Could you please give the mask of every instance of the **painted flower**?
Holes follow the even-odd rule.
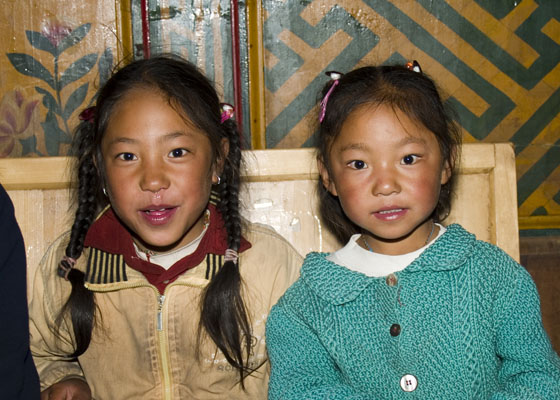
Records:
[[[63,39],[67,37],[72,32],[72,28],[70,24],[61,21],[56,18],[49,18],[43,22],[41,30],[41,35],[49,40],[53,46],[57,47]]]
[[[6,94],[2,99],[0,103],[0,157],[6,157],[14,153],[14,150],[19,139],[27,138],[31,133],[27,131],[32,121],[33,113],[39,101],[26,99],[20,91],[16,89]]]

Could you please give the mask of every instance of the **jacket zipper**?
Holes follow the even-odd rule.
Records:
[[[141,287],[151,287],[156,293],[158,304],[156,315],[156,331],[159,346],[159,350],[162,363],[162,369],[164,392],[164,400],[172,400],[171,381],[168,352],[167,351],[168,346],[163,315],[164,314],[165,298],[166,298],[165,294],[170,287],[181,285],[201,288],[203,285],[190,284],[182,282],[174,282],[174,283],[166,287],[163,295],[160,295],[156,287],[150,284],[142,283],[127,284],[121,285],[117,288],[105,289],[105,290],[97,288],[92,291],[97,292],[105,292],[122,289]]]
[[[159,348],[162,364],[163,381],[164,393],[164,399],[169,400],[171,399],[171,379],[169,369],[169,364],[167,348],[167,340],[166,333],[164,329],[163,312],[164,305],[165,299],[165,295],[159,295],[158,291],[158,299],[157,322],[157,332]]]

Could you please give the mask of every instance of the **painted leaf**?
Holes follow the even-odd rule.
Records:
[[[66,37],[61,42],[58,47],[58,51],[61,53],[70,47],[81,41],[87,34],[89,32],[91,25],[90,23],[85,23],[87,24],[82,25],[75,29]]]
[[[113,64],[113,56],[111,48],[106,48],[102,55],[100,56],[98,65],[99,77],[99,82],[100,86],[104,85],[106,81],[110,78]]]
[[[20,155],[24,156],[31,153],[36,153],[40,155],[41,155],[37,150],[37,139],[35,135],[32,135],[32,136],[26,139],[19,139],[20,144],[21,142],[22,148],[22,154]]]
[[[26,35],[31,45],[35,48],[48,52],[54,56],[58,55],[58,51],[56,47],[51,43],[49,39],[44,36],[40,33],[35,31],[26,31]]]
[[[63,113],[63,119],[68,120],[72,114],[84,101],[88,91],[89,83],[85,83],[73,92],[68,99]]]
[[[43,99],[42,103],[44,107],[53,112],[59,115],[61,115],[61,111],[59,106],[55,99],[52,95],[51,93],[40,87],[35,87],[36,91],[41,94],[43,95]]]
[[[70,139],[68,135],[59,127],[58,121],[54,113],[49,111],[46,116],[45,121],[41,123],[43,130],[45,134],[45,143],[48,155],[51,156],[59,156],[59,147],[60,143],[69,143]]]
[[[73,82],[79,79],[89,72],[93,67],[97,60],[97,54],[91,53],[81,58],[75,62],[70,65],[62,74],[60,79],[59,84],[60,89]]]
[[[8,53],[7,56],[12,64],[16,70],[22,74],[33,77],[38,78],[46,82],[51,88],[55,89],[54,82],[53,78],[51,74],[40,62],[31,56],[21,53]]]

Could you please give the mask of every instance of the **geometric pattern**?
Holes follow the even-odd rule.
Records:
[[[317,93],[327,80],[324,72],[330,70],[344,72],[366,64],[399,63],[414,59],[419,61],[424,72],[435,78],[446,99],[458,112],[465,142],[511,142],[515,145],[520,229],[537,228],[560,234],[560,1],[554,0],[492,1],[484,0],[334,0],[278,1],[264,0],[260,2],[239,3],[239,18],[243,122],[257,117],[265,128],[263,144],[268,148],[294,148],[315,146]],[[0,40],[5,51],[0,64],[6,76],[1,85],[0,112],[0,156],[39,155],[63,155],[68,151],[69,133],[79,113],[91,101],[95,89],[104,79],[112,61],[117,62],[118,46],[127,38],[108,35],[119,24],[91,5],[80,6],[84,13],[79,24],[62,18],[52,2],[52,19],[78,35],[80,27],[91,27],[91,32],[84,31],[83,42],[71,41],[72,47],[60,60],[58,71],[71,84],[49,87],[36,77],[44,74],[24,72],[42,65],[56,77],[50,53],[36,48],[53,50],[44,39],[44,23],[37,19],[28,27],[6,25],[4,38],[14,37],[15,41]],[[230,0],[148,0],[151,54],[170,51],[181,54],[200,67],[215,84],[223,101],[234,103],[231,47]],[[254,32],[246,17],[257,9],[262,11],[258,35],[263,49],[264,83],[250,82],[256,64],[249,56],[247,37]],[[142,57],[142,29],[139,0],[122,0],[130,5],[130,14],[116,14],[132,20],[132,46],[136,57]],[[250,115],[249,85],[264,99],[262,115]],[[251,143],[250,124],[244,123],[245,143]],[[92,58],[80,68],[75,64],[85,56]],[[104,8],[118,8],[114,2],[103,0]],[[46,96],[58,89],[61,96]],[[61,44],[57,51],[61,52],[68,46]],[[37,57],[37,63],[25,55]]]
[[[449,102],[457,111],[466,142],[480,141],[497,142],[510,141],[514,143],[517,161],[519,216],[522,228],[543,227],[531,225],[532,216],[550,216],[548,228],[560,228],[560,16],[560,3],[554,0],[513,2],[444,0],[372,0],[336,2],[327,0],[317,0],[306,2],[288,0],[284,2],[264,1],[265,13],[263,38],[265,50],[266,136],[268,147],[298,147],[314,145],[317,93],[328,79],[323,73],[328,70],[347,71],[364,64],[401,63],[413,59],[419,60],[424,72],[435,78]]]

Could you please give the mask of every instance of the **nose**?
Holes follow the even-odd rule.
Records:
[[[397,172],[393,168],[386,166],[379,168],[373,173],[373,180],[372,191],[373,195],[378,196],[388,196],[394,194],[399,193],[401,189],[398,178]]]
[[[170,183],[168,175],[166,172],[165,165],[161,162],[154,161],[145,162],[142,169],[141,173],[140,186],[143,191],[147,191],[155,193],[158,193],[160,190],[168,188]]]

